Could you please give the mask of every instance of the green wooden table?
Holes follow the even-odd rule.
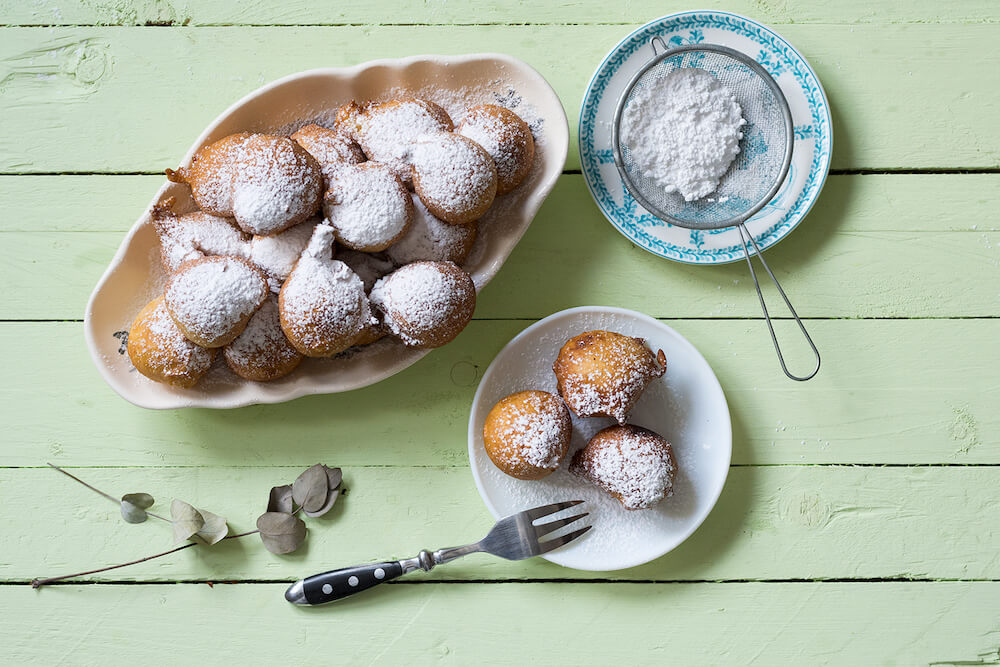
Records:
[[[735,0],[707,4],[747,14],[776,28],[809,58],[829,94],[835,126],[834,168],[817,206],[799,229],[767,255],[824,353],[824,370],[806,385],[789,382],[778,371],[745,266],[693,267],[662,261],[631,245],[602,218],[585,190],[575,146],[576,119],[584,85],[605,51],[637,25],[683,7],[650,0],[458,3],[441,0],[376,0],[328,3],[304,0],[1,0],[0,19],[0,237],[2,396],[0,599],[0,661],[93,664],[234,663],[467,664],[502,662],[556,664],[1000,664],[1000,67],[1000,8],[993,0],[884,2]],[[562,96],[574,135],[565,174],[508,263],[481,297],[475,320],[457,341],[389,380],[362,391],[231,411],[150,412],[127,405],[101,381],[85,349],[81,321],[85,300],[133,220],[196,135],[226,106],[260,84],[299,70],[406,54],[508,52],[539,68]],[[466,465],[466,420],[476,382],[497,351],[518,331],[556,310],[589,303],[633,308],[664,319],[702,349],[727,391],[734,424],[734,462],[722,499],[703,527],[674,553],[634,570],[600,574],[568,571],[543,561],[511,563],[475,556],[330,610],[294,609],[280,597],[287,582],[316,570],[461,542],[491,525]],[[343,467],[347,494],[328,519],[312,521],[307,546],[288,558],[271,555],[252,537],[32,591],[29,580],[130,560],[169,546],[168,529],[156,522],[127,526],[108,502],[44,466],[48,460],[115,494],[147,490],[164,503],[179,497],[226,515],[234,531],[250,530],[268,489],[318,460]]]

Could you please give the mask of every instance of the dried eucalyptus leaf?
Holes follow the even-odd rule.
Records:
[[[175,499],[171,503],[171,520],[173,527],[174,543],[184,542],[199,532],[205,526],[205,520],[203,516],[198,510],[188,503]]]
[[[267,508],[267,512],[281,512],[290,514],[293,510],[293,490],[291,485],[273,486],[270,492]]]
[[[151,495],[144,493],[130,493],[121,497],[121,515],[126,522],[135,524],[144,522],[148,517],[146,510],[154,504],[154,500]]]
[[[317,510],[311,511],[303,507],[304,513],[310,517],[318,517],[324,515],[333,507],[340,495],[339,491],[342,480],[342,472],[340,468],[331,468],[324,465],[323,468],[327,478],[328,497],[323,506]]]
[[[316,464],[299,475],[293,483],[293,500],[307,512],[314,512],[320,510],[327,501],[329,494],[328,478],[323,464]]]
[[[256,523],[263,545],[273,554],[286,554],[295,551],[304,541],[306,533],[305,523],[300,519],[288,513],[280,512],[266,512],[259,517]]]
[[[205,510],[198,510],[203,518],[204,524],[202,528],[198,530],[196,534],[208,544],[213,545],[225,538],[229,531],[229,529],[225,518]]]

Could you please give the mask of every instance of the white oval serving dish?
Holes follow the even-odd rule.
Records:
[[[557,94],[539,73],[522,61],[502,54],[474,54],[462,56],[417,56],[401,59],[371,61],[354,67],[318,69],[288,76],[254,91],[227,109],[201,134],[179,164],[186,165],[201,147],[226,135],[241,131],[286,133],[307,122],[329,118],[336,107],[350,100],[378,100],[409,94],[437,101],[459,120],[464,107],[487,102],[507,106],[529,121],[536,139],[535,165],[524,183],[513,192],[498,199],[479,224],[480,236],[465,266],[480,289],[492,279],[516,245],[558,179],[566,159],[569,135],[566,116]],[[220,360],[194,389],[181,389],[151,381],[134,370],[122,343],[132,319],[146,302],[161,292],[166,278],[159,257],[159,243],[150,221],[149,207],[167,197],[176,197],[178,212],[195,209],[188,186],[165,182],[126,236],[88,301],[83,324],[88,347],[101,375],[119,395],[138,406],[157,409],[188,407],[230,408],[253,404],[282,402],[305,395],[348,391],[373,384],[405,369],[428,352],[408,349],[390,338],[333,359],[308,359],[291,375],[267,384],[238,379]]]

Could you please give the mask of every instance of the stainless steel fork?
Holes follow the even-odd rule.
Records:
[[[520,560],[543,554],[566,544],[586,533],[593,526],[587,526],[543,542],[541,538],[588,515],[584,513],[534,526],[533,522],[584,502],[576,500],[547,505],[523,511],[499,520],[486,536],[478,542],[464,546],[441,549],[433,552],[423,550],[416,557],[397,561],[373,563],[321,573],[296,582],[287,589],[284,597],[291,603],[303,605],[317,605],[342,599],[418,569],[429,571],[436,566],[472,553],[483,552],[510,560]]]

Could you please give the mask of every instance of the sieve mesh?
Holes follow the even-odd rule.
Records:
[[[672,49],[655,58],[632,79],[619,101],[613,125],[613,145],[616,164],[627,188],[634,198],[652,214],[673,224],[692,229],[714,229],[732,226],[748,219],[772,199],[788,173],[794,136],[788,104],[774,79],[754,61],[743,54],[728,48],[715,45],[699,45]],[[739,153],[713,193],[702,199],[688,202],[678,193],[666,191],[664,185],[642,172],[622,138],[627,132],[629,118],[625,111],[639,91],[665,77],[678,68],[700,68],[715,76],[734,96],[747,123],[744,127]]]

